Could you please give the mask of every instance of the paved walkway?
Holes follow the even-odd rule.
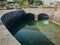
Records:
[[[6,13],[11,11],[15,11],[13,10],[0,10],[0,45],[21,45],[10,33],[5,27],[2,23],[1,20],[1,16]]]
[[[0,25],[0,45],[22,45],[20,44],[19,44],[17,40],[13,37],[5,27],[4,25]]]

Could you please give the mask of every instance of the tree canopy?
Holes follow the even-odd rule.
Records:
[[[28,0],[29,4],[33,4],[34,2],[34,0]]]
[[[25,2],[27,2],[31,5],[35,3],[37,5],[42,5],[44,3],[40,0],[13,0],[14,2],[22,4]]]

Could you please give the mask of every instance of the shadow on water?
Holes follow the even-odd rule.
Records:
[[[34,21],[21,21],[23,22],[18,22],[14,24],[14,25],[9,28],[10,32],[14,35],[21,29],[25,27],[27,25],[31,25],[35,23]]]
[[[25,15],[24,18],[14,24],[9,28],[8,28],[13,35],[15,35],[19,30],[23,28],[27,25],[29,25],[30,26],[35,24],[34,18],[34,14],[30,13],[29,13]]]
[[[29,29],[27,28],[28,29],[24,28],[26,25],[31,26],[33,26],[32,29],[34,26],[36,22],[34,20],[34,14],[29,13],[27,14],[23,11],[16,11],[18,12],[14,11],[16,12],[11,12],[6,14],[1,17],[3,18],[1,18],[3,23],[13,36],[23,45],[54,45],[54,43],[53,43],[44,35],[38,30]],[[29,16],[28,17],[28,15],[29,15]],[[7,24],[7,22],[8,22],[8,23]],[[37,28],[37,27],[36,26],[36,28]]]

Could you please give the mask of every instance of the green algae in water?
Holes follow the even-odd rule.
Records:
[[[20,31],[15,34],[15,38],[23,45],[53,45],[55,44],[51,42],[48,38],[43,35],[40,31],[36,30],[25,29],[21,29]]]
[[[46,37],[44,37],[46,36],[41,33],[43,32],[40,32],[40,31],[36,25],[37,22],[33,21],[22,21],[24,22],[19,22],[13,25],[10,29],[12,31],[10,31],[19,42],[23,45],[54,45],[54,43],[53,43]]]

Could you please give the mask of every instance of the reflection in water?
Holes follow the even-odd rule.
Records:
[[[49,20],[43,20],[43,24],[48,25],[49,24]]]

